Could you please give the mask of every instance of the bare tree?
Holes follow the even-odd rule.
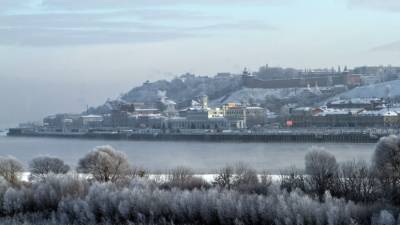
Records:
[[[19,183],[19,176],[22,171],[23,173],[23,165],[16,159],[12,157],[8,156],[9,157],[0,157],[0,176],[1,176],[10,183],[14,185]]]
[[[146,169],[139,167],[132,167],[130,170],[129,176],[132,178],[136,178],[139,177],[141,178],[148,177],[148,171],[146,171]]]
[[[369,166],[366,161],[350,161],[342,163],[340,167],[340,173],[339,188],[341,193],[340,197],[344,197],[349,200],[357,202],[368,202],[375,201],[378,196],[378,185],[375,178],[373,172]]]
[[[176,184],[185,183],[185,182],[193,177],[194,173],[190,168],[182,166],[179,166],[169,171],[168,178],[169,181]]]
[[[175,187],[177,188],[190,190],[203,188],[207,188],[210,186],[203,178],[199,177],[195,177],[194,174],[193,170],[187,167],[181,166],[179,166],[169,171],[167,177],[167,182],[163,183],[162,188],[170,189],[171,188]]]
[[[376,147],[373,157],[373,167],[377,177],[380,181],[382,185],[384,194],[387,199],[393,201],[398,205],[400,202],[400,152],[400,137],[392,135],[387,137],[381,138]]]
[[[31,180],[33,178],[41,178],[46,175],[50,173],[57,174],[63,174],[67,173],[70,169],[70,167],[64,163],[64,161],[58,158],[45,156],[35,158],[29,163],[30,173]]]
[[[293,166],[288,168],[281,171],[280,180],[280,188],[285,189],[289,192],[296,190],[294,189],[299,189],[303,191],[307,190],[306,189],[306,185],[305,180],[304,171]]]
[[[115,182],[121,179],[126,177],[130,172],[130,165],[125,154],[122,152],[116,150],[110,146],[99,146],[92,151],[88,153],[85,157],[79,160],[77,171],[83,173],[87,173],[92,175],[95,180],[102,182],[109,182],[107,181]]]
[[[305,171],[308,176],[309,174],[309,182],[311,187],[319,197],[320,201],[322,201],[326,190],[331,189],[334,185],[337,176],[338,166],[336,159],[333,155],[327,152],[319,150],[315,150],[306,154],[305,159]]]
[[[234,185],[238,185],[247,184],[247,185],[251,184],[255,184],[259,182],[256,171],[247,165],[243,163],[240,162],[236,164],[235,169],[235,174]]]
[[[234,166],[227,165],[219,170],[217,175],[214,179],[213,184],[226,189],[233,189],[237,190],[241,192],[262,194],[266,194],[268,192],[268,188],[272,183],[272,178],[268,172],[264,171],[260,174],[255,170],[246,164],[241,162],[239,162]]]
[[[251,192],[259,192],[260,186],[259,180],[258,178],[257,171],[252,168],[246,164],[240,162],[235,165],[235,173],[232,185],[234,189],[235,189],[242,192],[246,192],[250,193]]]
[[[234,178],[234,168],[231,166],[228,165],[223,168],[222,168],[218,171],[218,175],[216,176],[214,180],[214,184],[227,189],[230,189],[232,185]]]

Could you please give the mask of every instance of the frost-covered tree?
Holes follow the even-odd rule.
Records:
[[[297,189],[304,191],[306,190],[306,180],[304,175],[304,171],[293,166],[288,168],[281,171],[280,180],[280,188],[285,189],[289,192],[290,192]]]
[[[234,184],[235,186],[242,185],[248,185],[255,184],[259,182],[256,171],[247,165],[243,163],[237,163],[235,167],[235,173]]]
[[[34,158],[29,164],[30,174],[31,178],[39,178],[44,176],[50,173],[57,174],[63,174],[67,173],[70,169],[68,165],[64,163],[64,161],[58,158],[46,156],[42,156],[40,157]]]
[[[235,172],[232,187],[237,190],[243,192],[253,193],[257,193],[262,192],[261,188],[263,188],[260,184],[258,176],[257,171],[252,168],[246,164],[241,162],[240,162],[235,165]],[[265,185],[266,187],[269,185]]]
[[[380,211],[379,216],[376,216],[372,217],[371,225],[395,225],[396,223],[396,221],[392,214],[389,211],[385,210],[381,210],[381,213]]]
[[[169,171],[168,178],[171,182],[176,183],[183,183],[193,177],[194,173],[190,168],[182,166],[179,166]]]
[[[132,167],[130,170],[129,176],[132,178],[136,178],[139,177],[141,178],[148,177],[148,171],[146,171],[146,169],[138,167]]]
[[[227,189],[230,189],[232,185],[234,178],[234,169],[233,167],[228,165],[218,170],[218,174],[217,175],[214,179],[214,184]]]
[[[378,214],[384,207],[376,208],[371,210],[362,205],[358,205],[346,200],[333,197],[326,193],[324,203],[314,199],[297,189],[289,193],[278,186],[271,186],[268,195],[258,195],[223,189],[196,189],[189,191],[176,188],[167,190],[156,188],[150,188],[153,184],[148,180],[141,178],[128,187],[122,188],[112,182],[104,183],[94,182],[90,183],[83,179],[75,178],[68,175],[50,175],[49,178],[21,188],[8,188],[4,196],[0,213],[0,224],[42,225],[93,224],[184,224],[269,224],[286,225],[297,224],[320,225],[325,224],[334,225],[351,224],[370,225],[372,214],[376,214],[374,221],[383,223],[378,224],[393,224],[394,218],[387,212]]]
[[[372,170],[368,164],[364,161],[353,161],[355,160],[345,162],[340,165],[340,169],[339,190],[340,197],[344,197],[349,200],[357,202],[371,202],[376,201],[379,195],[379,191],[378,184]]]
[[[23,167],[22,163],[18,161],[18,160],[10,156],[6,157],[0,157],[0,176],[1,176],[10,183],[14,185],[18,183],[19,181],[19,177],[21,172],[23,172]]]
[[[122,152],[116,150],[110,146],[98,146],[93,151],[89,152],[86,156],[79,160],[77,170],[78,172],[90,174],[92,175],[94,179],[100,182],[115,182],[121,179],[126,178],[126,176],[130,174],[130,165],[125,154]]]
[[[331,154],[327,152],[319,150],[314,150],[306,154],[305,159],[305,171],[308,176],[309,183],[312,189],[318,196],[321,201],[326,191],[334,187],[337,175],[338,169],[338,165],[335,157]]]
[[[56,209],[60,201],[65,198],[83,198],[87,194],[89,187],[89,182],[85,179],[76,174],[49,174],[47,177],[39,182],[32,183],[31,189],[34,194],[33,198],[35,205],[35,207],[43,210]]]
[[[387,199],[396,203],[396,204],[400,204],[400,147],[400,138],[393,135],[391,136],[381,138],[376,147],[373,157],[373,168],[377,177],[380,181],[382,185],[384,194]]]
[[[199,177],[195,177],[194,174],[193,170],[187,167],[181,166],[179,166],[175,168],[168,171],[167,180],[167,182],[163,184],[164,189],[165,188],[170,188],[175,187],[183,189],[189,189],[191,190],[197,188],[208,187],[209,185],[203,178]]]

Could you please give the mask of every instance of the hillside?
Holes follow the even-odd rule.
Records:
[[[190,74],[186,74],[168,81],[166,80],[161,80],[153,82],[146,82],[142,85],[134,88],[125,94],[121,96],[121,100],[128,102],[140,102],[152,105],[160,100],[159,91],[164,91],[169,99],[176,102],[178,108],[189,106],[192,100],[199,96],[204,95],[209,96],[210,106],[219,106],[226,103],[231,102],[241,103],[245,102],[250,103],[258,103],[274,111],[279,111],[282,106],[286,104],[295,104],[299,106],[310,106],[325,102],[331,99],[344,98],[366,98],[375,97],[379,98],[394,97],[400,97],[400,80],[397,80],[365,86],[357,87],[347,91],[343,87],[325,88],[314,87],[304,88],[280,88],[274,89],[252,88],[248,88],[244,86],[240,75],[222,75],[213,77],[203,76],[197,76]],[[96,108],[91,108],[88,113],[106,113],[111,110],[106,103]]]
[[[399,97],[400,95],[400,80],[393,80],[395,81],[390,81],[381,83],[358,87],[357,87],[353,89],[335,96],[335,98],[373,98],[371,97],[378,98],[385,98],[389,97],[392,98]]]
[[[153,103],[157,102],[160,98],[158,94],[159,91],[165,91],[168,98],[174,101],[178,104],[178,107],[188,106],[195,97],[203,95],[207,95],[210,100],[217,99],[238,90],[242,87],[241,77],[237,75],[231,75],[210,77],[206,76],[197,76],[190,74],[186,74],[169,81],[165,80],[161,80],[153,82],[147,82],[140,86],[134,88],[125,94],[121,96],[121,100],[131,102]],[[98,107],[89,109],[89,113],[103,113],[108,111],[109,109],[106,104]]]
[[[278,100],[293,98],[301,94],[305,91],[309,91],[305,88],[288,88],[274,89],[252,88],[245,88],[245,87],[232,93],[228,93],[224,96],[215,100],[211,101],[211,105],[218,105],[225,104],[231,102],[236,102],[236,103],[252,101],[253,102],[262,103],[268,98],[274,98]]]
[[[214,99],[241,88],[241,80],[240,76],[215,77],[197,76],[186,74],[174,79],[170,81],[162,80],[151,83],[146,83],[139,87],[134,88],[122,97],[123,100],[130,102],[153,102],[157,101],[159,97],[157,93],[159,90],[166,91],[168,97],[179,104],[184,104],[197,96],[204,95],[208,95],[210,99]]]

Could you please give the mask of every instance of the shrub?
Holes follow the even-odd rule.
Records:
[[[67,173],[70,169],[70,167],[64,163],[64,161],[58,158],[45,156],[41,156],[43,157],[38,157],[33,159],[29,164],[30,173],[30,177],[31,179],[36,178],[42,178],[46,175],[50,173],[57,174],[63,174]]]

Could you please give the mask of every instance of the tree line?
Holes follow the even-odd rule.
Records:
[[[166,172],[166,177],[149,176],[146,170],[132,167],[124,153],[107,146],[97,147],[80,159],[74,172],[62,159],[47,156],[35,158],[29,162],[29,181],[22,181],[19,176],[24,170],[22,163],[12,157],[0,157],[0,224],[162,224],[274,224],[278,225],[303,224],[359,224],[390,225],[399,224],[400,186],[400,137],[391,136],[380,139],[370,162],[353,160],[348,162],[338,163],[333,155],[322,150],[314,149],[306,154],[304,170],[293,167],[281,170],[280,177],[276,182],[266,171],[261,173],[242,163],[226,166],[218,170],[212,183],[194,175],[194,171],[186,167],[177,167]]]

